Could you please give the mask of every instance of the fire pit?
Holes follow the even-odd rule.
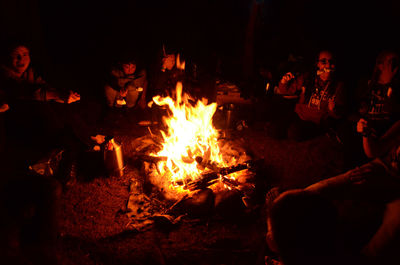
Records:
[[[255,165],[243,147],[244,142],[239,139],[226,139],[220,138],[220,132],[213,126],[213,116],[217,107],[216,103],[208,104],[205,99],[195,102],[189,94],[182,94],[182,84],[178,82],[174,98],[155,96],[152,101],[158,106],[167,108],[168,115],[163,118],[163,128],[158,131],[149,129],[149,134],[134,140],[131,144],[135,153],[133,159],[142,163],[141,180],[134,179],[131,188],[132,194],[128,208],[133,218],[148,219],[159,215],[190,214],[197,211],[201,206],[208,205],[214,207],[215,196],[230,191],[230,194],[239,194],[243,197],[254,188],[252,181],[255,175]],[[152,204],[157,204],[158,211],[150,210]],[[182,208],[182,204],[186,210],[176,210]],[[209,208],[203,212],[210,212]],[[137,206],[142,204],[142,208]]]

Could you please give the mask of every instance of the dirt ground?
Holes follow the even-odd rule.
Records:
[[[98,177],[88,181],[81,181],[63,193],[59,205],[59,225],[57,253],[60,264],[194,264],[262,264],[265,247],[264,242],[265,225],[263,208],[261,204],[252,209],[237,210],[237,205],[230,203],[224,206],[228,210],[221,213],[216,212],[194,218],[186,218],[177,225],[169,226],[155,225],[139,232],[129,228],[130,220],[124,212],[129,195],[130,179],[137,177],[138,171],[137,165],[127,164],[124,176]],[[261,160],[263,165],[260,178],[267,184],[262,187],[264,191],[273,186],[280,186],[286,188],[302,187],[323,178],[335,175],[343,171],[343,152],[340,145],[334,140],[325,135],[310,141],[298,143],[287,140],[277,140],[267,137],[262,129],[247,128],[241,131],[234,131],[232,137],[243,140],[246,149],[254,160]],[[125,158],[129,160],[129,141],[148,132],[147,128],[133,127],[126,127],[115,133],[115,138],[123,145]]]
[[[211,204],[204,204],[205,208],[194,214],[193,208],[188,208],[184,217],[175,224],[158,220],[152,225],[140,230],[132,229],[132,219],[127,216],[127,203],[130,196],[131,179],[143,179],[141,164],[133,161],[134,152],[131,141],[150,133],[148,128],[139,126],[123,117],[123,121],[116,119],[109,125],[108,135],[113,135],[116,140],[122,144],[126,165],[123,176],[108,174],[100,169],[101,157],[89,153],[82,162],[86,166],[86,170],[78,171],[78,183],[60,192],[55,203],[57,226],[54,230],[56,238],[55,242],[47,252],[62,265],[154,264],[195,265],[211,264],[215,265],[256,264],[263,264],[266,251],[264,236],[266,231],[264,203],[266,193],[271,187],[278,186],[284,189],[303,187],[321,179],[335,175],[344,171],[344,150],[340,143],[326,135],[300,143],[287,140],[276,140],[267,136],[262,126],[250,126],[241,130],[236,129],[229,132],[228,136],[241,144],[253,161],[257,161],[255,188],[250,206],[246,207],[238,194],[214,194]],[[46,263],[41,260],[35,262],[29,255],[36,252],[35,247],[31,245],[29,250],[21,250],[15,245],[16,253],[10,256],[16,260],[13,264],[54,264],[51,260]],[[29,220],[30,207],[18,210],[29,217],[16,217],[16,220]],[[25,184],[28,194],[21,197],[29,201],[32,188]],[[19,198],[21,193],[18,182],[13,197]],[[6,234],[18,238],[17,234],[7,231],[8,227],[2,227]],[[4,222],[12,228],[25,227],[24,223],[15,225]],[[51,202],[39,203],[48,207],[52,206]],[[39,223],[40,231],[47,231]],[[156,133],[157,128],[151,128],[152,133]],[[28,229],[36,229],[33,224]],[[12,241],[6,241],[8,245],[12,245]],[[52,200],[45,196],[45,200]]]

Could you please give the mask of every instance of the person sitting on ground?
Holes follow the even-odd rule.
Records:
[[[288,75],[299,76],[305,72],[304,69],[305,64],[302,56],[296,56],[290,53],[287,59],[280,63],[276,70],[269,69],[266,73],[259,73],[265,76],[260,81],[258,85],[258,89],[261,93],[257,98],[256,111],[260,114],[256,117],[258,124],[262,124],[268,136],[275,138],[285,138],[287,134],[287,129],[289,121],[292,119],[295,105],[297,103],[300,92],[300,90],[290,94],[282,88],[283,86],[283,80],[277,80],[277,76],[281,77],[281,73],[288,73]],[[290,83],[296,80],[295,79],[291,79]],[[291,84],[285,83],[285,87]],[[279,90],[279,85],[281,86],[281,90]]]
[[[130,59],[120,61],[111,71],[110,77],[105,87],[105,94],[108,107],[121,107],[125,105],[130,109],[136,107],[143,109],[146,107],[146,92],[148,83],[145,69],[138,70],[136,60]]]
[[[184,70],[177,67],[178,54],[172,51],[166,52],[163,48],[163,56],[162,54],[161,64],[157,64],[156,68],[153,74],[151,89],[152,90],[151,95],[154,96],[158,95],[165,96],[171,96],[175,94],[176,85],[178,81],[183,82],[185,77]],[[185,89],[185,84],[182,88]]]
[[[72,103],[80,100],[80,96],[78,93],[71,91],[66,95],[62,95],[57,91],[51,88],[34,70],[31,63],[30,52],[29,48],[24,44],[15,43],[17,44],[11,44],[6,53],[5,59],[0,68],[1,70],[1,78],[2,88],[7,95],[9,100],[14,99],[21,100],[21,99],[42,101],[53,100],[62,103]]]
[[[316,64],[316,68],[314,72],[302,74],[296,77],[290,72],[284,75],[279,84],[277,91],[278,94],[291,95],[300,97],[295,107],[295,114],[289,122],[288,134],[289,138],[299,141],[307,140],[333,129],[346,112],[346,94],[344,90],[344,84],[338,80],[336,73],[336,64],[332,52],[324,50],[319,53]]]
[[[396,121],[400,118],[400,81],[397,75],[399,68],[399,56],[395,51],[384,50],[377,56],[375,65],[370,79],[366,80],[361,80],[358,89],[356,97],[358,109],[358,118],[361,117],[369,121],[371,127],[374,127],[374,129],[379,136],[384,132]]]
[[[380,213],[380,219],[377,227],[371,236],[371,231],[364,232],[361,236],[367,239],[364,241],[356,240],[361,246],[351,246],[351,250],[360,252],[352,253],[354,257],[361,256],[373,264],[399,264],[398,251],[400,244],[400,121],[398,121],[379,138],[373,134],[368,122],[361,118],[357,124],[357,131],[362,134],[363,140],[363,147],[366,155],[373,160],[361,166],[334,177],[323,180],[304,188],[303,191],[318,194],[332,201],[336,201],[335,204],[338,209],[342,209],[340,216],[345,220],[357,220],[352,228],[360,226],[360,221],[353,217],[354,211],[359,212],[363,210],[374,215],[367,215],[371,220],[376,218],[376,212]],[[342,211],[347,207],[342,207],[351,200],[357,209],[353,208]],[[345,243],[354,240],[347,235],[343,235]],[[375,206],[380,209],[372,211]],[[365,208],[360,210],[360,204]],[[364,212],[358,215],[365,216]],[[352,231],[355,229],[348,229]],[[360,234],[356,236],[359,238]]]
[[[29,47],[23,43],[16,42],[10,44],[3,57],[0,68],[0,90],[3,95],[2,103],[7,105],[9,109],[5,113],[5,124],[6,146],[8,157],[16,163],[16,167],[25,167],[43,153],[55,148],[62,148],[66,150],[65,157],[71,156],[66,160],[70,160],[68,167],[76,167],[78,153],[84,148],[100,150],[99,145],[104,142],[105,136],[95,132],[96,129],[83,120],[80,108],[80,96],[77,92],[62,93],[52,88],[35,72],[32,66]],[[76,173],[68,169],[67,175]],[[73,176],[65,176],[68,178]]]
[[[362,139],[358,133],[354,129],[360,118],[367,120],[374,134],[378,137],[383,135],[387,130],[392,125],[400,118],[400,84],[397,76],[398,70],[398,54],[392,51],[386,50],[382,50],[378,55],[371,75],[367,78],[362,78],[358,81],[358,85],[352,93],[353,103],[345,121],[341,125],[339,132],[341,140],[345,149],[346,162],[349,166],[349,169],[364,163],[368,160],[363,151],[362,143]]]

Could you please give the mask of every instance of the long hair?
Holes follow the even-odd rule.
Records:
[[[398,60],[399,58],[398,54],[395,51],[391,50],[383,50],[377,55],[375,64],[371,77],[370,84],[376,84],[378,80],[381,73],[380,68],[379,70],[379,65],[383,64],[388,57],[392,56]]]

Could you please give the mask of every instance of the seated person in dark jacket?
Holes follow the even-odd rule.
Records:
[[[359,114],[358,118],[361,117],[369,121],[371,127],[373,127],[377,134],[380,135],[388,129],[393,123],[399,119],[400,115],[400,83],[397,76],[399,68],[399,59],[398,54],[392,51],[383,51],[377,56],[376,63],[370,79],[360,81],[356,97]]]
[[[52,148],[61,147],[67,149],[70,154],[76,158],[76,152],[82,148],[99,148],[98,144],[104,142],[104,136],[94,133],[94,129],[87,122],[82,119],[80,109],[80,94],[71,91],[63,94],[52,88],[39,76],[35,72],[31,64],[30,52],[26,45],[18,43],[11,44],[1,65],[0,80],[0,90],[3,95],[3,105],[8,104],[9,110],[5,113],[5,127],[7,139],[6,142],[7,148],[11,151],[18,147],[25,152],[16,153],[15,159],[20,159],[22,163],[26,163],[31,155],[37,155],[47,149]]]
[[[8,100],[37,100],[42,101],[53,100],[62,103],[71,103],[80,100],[80,94],[71,91],[68,95],[62,95],[57,91],[49,87],[46,83],[34,70],[31,64],[30,53],[29,48],[21,44],[22,45],[16,44],[11,47],[6,59],[7,61],[2,63],[1,68],[1,87],[8,98]]]
[[[153,75],[151,87],[152,87],[152,96],[160,95],[163,96],[171,96],[175,94],[176,85],[178,81],[184,82],[185,75],[184,72],[184,66],[178,62],[179,58],[175,53],[170,53],[165,55],[164,53],[161,61],[161,65],[158,66]],[[185,91],[185,84],[183,84],[183,88]]]
[[[315,72],[302,74],[296,77],[291,73],[285,74],[279,84],[277,91],[278,94],[293,95],[297,95],[299,98],[295,108],[296,115],[289,128],[288,132],[289,138],[300,141],[312,138],[330,129],[334,128],[339,119],[342,118],[346,110],[346,95],[343,83],[338,80],[335,75],[336,67],[332,52],[326,51],[321,51],[317,59]]]
[[[398,249],[400,245],[400,123],[399,120],[380,137],[374,136],[366,120],[361,119],[357,124],[357,131],[362,134],[364,151],[371,161],[337,176],[323,180],[304,188],[300,192],[322,196],[324,200],[328,200],[334,204],[339,213],[341,227],[336,232],[342,237],[340,242],[347,254],[355,257],[362,256],[372,264],[399,264]],[[288,195],[284,193],[277,198],[272,205]],[[331,226],[330,220],[326,220],[320,226]],[[286,191],[290,194],[295,191]],[[276,223],[280,220],[271,220]],[[303,204],[304,208],[310,207]],[[271,203],[270,199],[267,204]],[[358,227],[364,225],[365,227]]]
[[[132,108],[136,106],[140,107],[143,110],[146,106],[147,77],[146,71],[144,69],[140,70],[137,70],[137,64],[135,60],[127,59],[118,63],[111,71],[109,79],[105,87],[105,94],[108,107],[121,107],[125,104],[127,108]]]

